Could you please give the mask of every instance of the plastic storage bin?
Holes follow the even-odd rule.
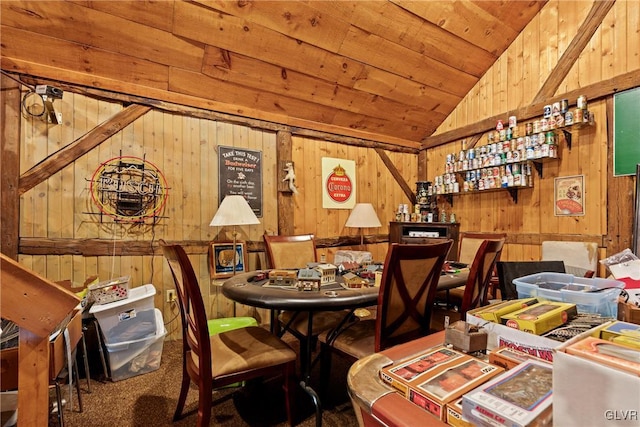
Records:
[[[157,333],[154,336],[147,338],[111,344],[106,344],[112,381],[118,381],[135,376],[150,372],[158,369],[160,365],[163,346],[166,330],[164,326],[162,314],[160,310],[154,309]]]
[[[106,304],[92,306],[89,311],[98,321],[106,344],[130,341],[154,336],[157,332],[154,309],[154,297],[157,291],[151,283],[143,286],[130,289],[126,299]]]
[[[571,303],[576,304],[579,313],[588,313],[599,314],[604,317],[616,318],[618,309],[618,297],[625,284],[617,280],[598,278],[585,278],[563,273],[542,272],[518,278],[513,280],[517,290],[518,298],[524,298],[535,297],[541,300],[546,300]],[[600,289],[606,289],[598,292],[593,292]]]

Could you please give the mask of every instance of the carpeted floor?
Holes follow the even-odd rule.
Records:
[[[188,415],[177,423],[171,423],[178,396],[181,376],[181,341],[165,341],[160,368],[155,371],[116,382],[91,380],[91,393],[87,393],[87,382],[83,379],[81,385],[84,409],[81,414],[74,399],[74,412],[64,409],[65,427],[104,426],[191,426],[196,424],[197,412],[197,389],[192,386],[187,399],[186,408]],[[243,388],[229,389],[214,392],[214,405],[212,409],[212,425],[231,426],[287,426],[284,402],[284,395],[278,378],[263,382],[250,383]],[[323,405],[323,426],[357,426],[355,415],[346,391],[346,377],[348,365],[336,357],[332,366],[330,393]],[[299,388],[294,408],[298,426],[315,426],[315,413],[310,397]],[[319,366],[315,366],[311,382],[318,384]],[[297,348],[297,341],[291,340],[292,347]],[[56,425],[56,420],[52,419],[51,425]]]

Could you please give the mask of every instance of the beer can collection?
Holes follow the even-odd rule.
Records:
[[[582,95],[580,95],[577,99],[577,108],[584,110],[587,110],[587,100],[586,96]]]
[[[558,138],[555,129],[582,123],[594,124],[594,116],[587,108],[587,97],[581,94],[577,99],[576,108],[570,108],[568,98],[544,106],[542,118],[518,126],[516,115],[509,116],[506,121],[497,120],[495,129],[488,132],[486,145],[468,149],[463,145],[463,149],[457,154],[447,155],[446,174],[436,177],[435,194],[465,192],[516,186],[532,186],[532,181],[530,160],[545,158],[557,158],[559,154]],[[458,176],[462,178],[462,184],[458,184]]]

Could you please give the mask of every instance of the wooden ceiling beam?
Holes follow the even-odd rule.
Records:
[[[302,122],[296,120],[296,125],[287,125],[265,120],[234,115],[201,108],[187,106],[182,103],[167,102],[146,97],[115,92],[92,87],[87,87],[69,84],[58,80],[42,79],[29,76],[21,76],[22,81],[29,85],[44,84],[49,84],[57,87],[66,92],[73,92],[108,101],[114,101],[126,104],[137,104],[150,106],[155,109],[183,115],[196,118],[226,122],[274,132],[285,131],[296,135],[329,142],[335,142],[347,145],[370,148],[381,148],[388,151],[415,154],[419,153],[419,143],[397,138],[392,138],[388,141],[383,141],[347,135],[338,133],[338,129],[327,125],[324,130],[314,130],[314,123],[304,123],[309,126],[302,127]]]
[[[104,141],[120,131],[128,125],[149,111],[152,107],[134,104],[124,109],[111,118],[97,126],[86,134],[36,165],[24,173],[20,178],[19,191],[20,195],[44,181],[88,152],[99,145]]]

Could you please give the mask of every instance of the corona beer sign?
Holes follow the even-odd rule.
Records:
[[[348,160],[341,159],[323,158],[322,162],[323,184],[324,182],[323,193],[323,207],[328,208],[351,209],[355,204],[356,193],[355,176],[355,162]]]

